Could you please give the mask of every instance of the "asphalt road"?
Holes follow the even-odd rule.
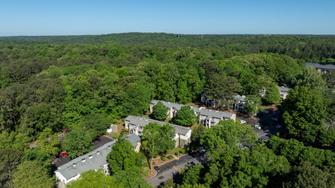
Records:
[[[156,176],[149,179],[148,182],[150,184],[154,187],[157,187],[168,180],[173,178],[173,176],[188,165],[196,164],[201,163],[196,158],[189,155],[186,155],[181,157],[177,160],[172,161],[157,168],[156,167],[157,173],[157,175]]]

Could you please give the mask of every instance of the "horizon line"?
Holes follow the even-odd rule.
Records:
[[[335,33],[328,33],[330,34],[320,33],[317,34],[313,33],[303,33],[305,34],[299,33],[301,34],[295,33],[179,33],[159,32],[139,32],[135,31],[133,32],[117,32],[94,34],[53,34],[33,35],[35,34],[29,35],[31,34],[23,35],[0,35],[0,38],[21,37],[70,37],[91,36],[104,36],[108,35],[129,34],[161,34],[172,35],[199,36],[203,35],[210,36],[220,35],[222,36],[227,35],[225,36],[232,35],[230,36],[236,35],[236,36],[240,35],[251,36],[258,36],[262,35],[267,36],[274,36],[274,35],[278,36],[282,35],[283,36],[335,36]]]

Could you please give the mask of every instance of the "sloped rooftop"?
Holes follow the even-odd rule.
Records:
[[[59,172],[61,174],[68,180],[84,172],[91,170],[99,169],[103,167],[103,165],[107,164],[107,163],[106,159],[112,148],[116,141],[113,140],[105,144],[86,154],[76,158],[65,164],[59,167],[58,168],[55,172]]]
[[[150,123],[155,123],[159,125],[163,125],[168,124],[174,127],[175,129],[176,134],[185,135],[191,130],[190,128],[177,125],[165,122],[155,120],[143,117],[130,115],[124,120],[129,122],[138,126],[143,126],[143,127]]]
[[[194,111],[195,113],[206,116],[220,118],[232,118],[234,115],[234,113],[213,110],[202,107],[198,108],[199,107],[190,106]],[[162,104],[169,108],[174,108],[177,110],[179,110],[182,106],[186,106],[182,104],[181,104],[164,101],[158,100],[153,100],[152,99],[151,104],[155,105],[159,102],[160,102],[164,103]]]
[[[226,112],[222,111],[218,111],[205,108],[199,108],[199,114],[205,116],[219,118],[232,118],[234,115],[234,113]]]
[[[153,100],[152,99],[151,104],[155,105],[159,102],[160,102],[165,106],[169,108],[173,108],[177,110],[180,110],[182,106],[183,107],[185,105],[171,102],[159,100]]]
[[[326,64],[310,63],[306,63],[305,66],[308,67],[312,67],[320,69],[330,70],[335,71],[335,65],[333,64]]]

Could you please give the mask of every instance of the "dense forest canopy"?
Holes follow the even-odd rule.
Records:
[[[304,68],[304,62],[335,63],[335,36],[273,35],[181,35],[157,33],[129,33],[95,36],[15,37],[0,37],[0,187],[19,187],[23,184],[29,186],[42,181],[52,185],[54,168],[50,162],[62,151],[67,151],[72,159],[91,150],[93,141],[104,133],[110,124],[118,122],[128,115],[142,115],[148,112],[150,100],[155,99],[183,103],[199,103],[201,95],[205,95],[212,100],[219,101],[218,109],[231,109],[232,95],[246,95],[248,100],[246,114],[252,115],[257,113],[260,105],[278,105],[280,116],[279,120],[283,126],[277,136],[264,143],[256,139],[251,130],[237,123],[227,122],[215,128],[194,130],[191,147],[203,146],[207,151],[206,155],[210,158],[207,166],[198,166],[185,170],[178,185],[186,187],[190,184],[199,184],[199,186],[274,187],[307,187],[316,182],[305,180],[315,175],[325,176],[318,184],[327,187],[335,186],[334,180],[335,112],[335,73],[321,74],[313,69]],[[184,108],[173,122],[188,126],[196,122],[190,109]],[[137,178],[138,174],[131,170],[117,172],[117,178],[133,178],[147,186],[142,178]],[[287,99],[280,102],[277,86],[286,86],[292,88]],[[166,109],[162,106],[156,106],[153,118],[162,120],[166,119]],[[163,151],[149,151],[149,135],[144,143],[146,156],[150,158]],[[137,159],[127,143],[119,143],[122,147],[128,146],[127,152],[120,150],[121,154],[130,157],[129,161]],[[85,177],[89,179],[93,177],[106,181],[114,182],[115,177],[107,179],[90,171]],[[24,176],[31,167],[30,179],[25,181]],[[264,98],[259,96],[261,90],[266,90]],[[37,178],[32,171],[44,175]],[[111,163],[115,163],[119,160],[110,158]],[[87,181],[83,178],[78,185]],[[133,176],[126,175],[131,171]],[[123,179],[123,183],[131,180]]]
[[[129,47],[134,47],[149,48],[173,48],[177,47],[184,48],[197,48],[209,51],[214,55],[228,57],[235,55],[241,55],[251,53],[261,53],[263,52],[285,54],[296,58],[310,61],[327,62],[334,62],[335,57],[334,56],[335,51],[334,47],[335,37],[331,35],[320,35],[322,36],[314,35],[187,35],[177,34],[155,33],[124,33],[122,34],[111,34],[95,36],[60,36],[22,37],[4,37],[0,38],[0,45],[15,44],[35,43],[54,44],[78,44],[76,45],[91,44],[97,45],[106,44],[117,44]]]

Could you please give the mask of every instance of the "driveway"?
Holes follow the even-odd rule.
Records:
[[[200,163],[197,158],[190,156],[192,155],[185,155],[176,160],[172,161],[168,163],[156,168],[157,172],[157,174],[156,176],[149,179],[148,182],[150,184],[154,187],[157,187],[168,180],[174,178],[172,177],[183,169],[188,165],[191,165]]]

